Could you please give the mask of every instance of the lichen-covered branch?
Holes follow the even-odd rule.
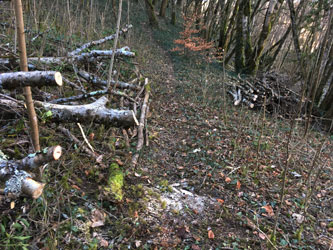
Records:
[[[107,81],[101,79],[87,72],[83,71],[79,71],[78,74],[81,77],[87,81],[99,87],[103,87],[103,88],[107,86]],[[135,85],[132,84],[119,81],[115,82],[117,81],[112,80],[111,82],[111,86],[114,86],[121,89],[133,89],[137,90],[139,87]]]
[[[62,77],[60,72],[50,71],[34,71],[28,72],[20,71],[22,72],[4,73],[0,74],[0,89],[13,89],[20,88],[28,86],[34,87],[49,86],[62,86]]]
[[[60,65],[67,63],[71,63],[90,62],[94,62],[102,58],[110,58],[114,52],[111,50],[92,50],[91,52],[83,53],[79,55],[75,55],[67,57],[34,57],[28,58],[28,63],[34,65],[42,64],[51,65],[55,64]],[[0,58],[0,68],[6,68],[10,69],[17,64],[15,59]],[[135,53],[130,51],[130,48],[127,46],[116,50],[115,56],[120,57],[118,56],[134,57]]]
[[[106,42],[114,39],[116,35],[117,34],[114,34],[103,38],[99,40],[93,41],[85,44],[80,47],[69,53],[67,54],[70,56],[78,55],[79,54],[84,50],[93,46],[99,45]],[[131,25],[125,25],[127,26],[120,30],[119,34],[123,34],[127,32],[127,31],[134,26]]]

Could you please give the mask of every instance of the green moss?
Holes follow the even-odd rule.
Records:
[[[138,184],[136,185],[132,185],[130,186],[131,194],[136,198],[142,198],[144,195],[144,191],[143,186],[142,184]]]
[[[115,199],[120,202],[123,198],[123,190],[122,190],[124,183],[124,174],[120,169],[118,164],[114,163],[113,162],[110,166],[109,171],[108,186],[104,189],[109,192],[113,197]]]
[[[161,180],[159,183],[160,189],[164,192],[173,192],[173,190],[171,186],[169,186],[168,181],[169,180]]]
[[[166,201],[162,201],[161,204],[162,209],[166,209],[167,205]]]

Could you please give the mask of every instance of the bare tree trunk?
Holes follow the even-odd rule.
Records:
[[[117,25],[115,39],[113,49],[113,51],[116,51],[118,41],[120,26],[121,17],[122,9],[122,0],[119,0],[118,14],[117,21]],[[108,90],[110,87],[112,76],[113,67],[115,55],[115,53],[113,53],[110,61],[110,65],[108,73],[108,77],[106,90]]]
[[[176,11],[175,0],[171,0],[171,24],[174,25],[176,24]]]
[[[24,29],[23,13],[22,8],[22,4],[21,0],[14,0],[15,11],[17,27],[19,44],[20,54],[20,67],[22,71],[28,71],[27,57],[26,52],[26,47]],[[40,150],[39,137],[38,122],[34,106],[30,87],[24,87],[24,93],[26,101],[27,109],[30,122],[31,130],[31,134],[34,148],[35,152]]]
[[[241,0],[240,4],[239,5],[237,18],[236,23],[236,34],[235,55],[235,69],[236,73],[242,73],[244,69],[245,65],[245,45],[244,36],[245,32],[244,21],[245,18],[244,13],[244,9],[246,2],[246,0]]]
[[[264,21],[257,46],[255,47],[251,56],[251,58],[248,58],[246,73],[251,74],[256,74],[259,64],[262,53],[264,49],[265,43],[268,36],[270,34],[272,22],[273,20],[272,16],[274,8],[276,4],[276,0],[270,0],[269,3],[268,7],[266,12]]]
[[[161,17],[165,17],[166,13],[167,6],[168,4],[168,0],[162,0],[162,1],[159,14]]]
[[[155,28],[158,28],[159,26],[157,18],[155,14],[154,7],[152,4],[151,0],[145,0],[146,11],[147,13],[150,25]]]

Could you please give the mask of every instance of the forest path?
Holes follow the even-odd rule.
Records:
[[[152,198],[147,204],[149,208],[145,213],[150,225],[149,237],[153,243],[169,248],[177,246],[188,246],[189,242],[199,242],[203,250],[214,245],[219,246],[226,238],[244,234],[246,229],[239,226],[229,213],[227,218],[222,219],[224,199],[232,200],[233,192],[226,193],[221,185],[225,181],[220,171],[223,155],[230,154],[230,147],[222,148],[224,128],[221,109],[217,106],[213,108],[209,105],[204,105],[197,101],[202,87],[199,82],[193,83],[193,90],[189,85],[183,86],[186,80],[178,80],[174,66],[169,52],[160,47],[150,35],[144,47],[139,49],[144,53],[138,60],[143,74],[152,84],[152,96],[150,102],[148,118],[149,146],[143,149],[136,171],[139,181],[145,186],[161,193],[160,200],[162,204],[157,211]],[[212,236],[208,236],[210,230],[216,234],[215,239],[218,241],[212,242]],[[159,215],[153,217],[151,213]]]

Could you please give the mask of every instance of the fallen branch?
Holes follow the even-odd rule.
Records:
[[[114,34],[103,38],[99,40],[93,41],[85,44],[80,47],[69,53],[67,54],[70,56],[78,55],[79,54],[84,50],[93,46],[99,45],[106,42],[114,39],[116,35]],[[134,26],[131,25],[129,25],[127,26],[121,30],[120,30],[119,34],[123,34],[127,32],[127,31]]]
[[[96,97],[107,94],[108,93],[126,98],[131,101],[133,102],[137,102],[135,100],[124,93],[119,91],[111,90],[112,91],[104,90],[98,90],[100,91],[95,91],[75,96],[68,97],[56,99],[49,102],[55,104],[73,102],[86,99],[93,97]]]
[[[79,55],[76,55],[68,57],[36,57],[28,58],[28,63],[34,65],[42,64],[51,65],[55,64],[60,65],[68,63],[90,62],[94,62],[99,59],[107,57],[107,58],[111,57],[114,52],[111,50],[92,50],[91,52],[83,53]],[[4,58],[0,58],[0,67],[11,68],[17,64],[15,57],[10,59]],[[115,56],[121,56],[134,57],[135,53],[130,51],[129,47],[127,46],[116,50]]]
[[[147,91],[147,87],[144,99],[141,110],[140,120],[138,128],[138,141],[136,149],[136,153],[133,155],[131,163],[131,166],[134,167],[136,166],[139,156],[139,152],[140,152],[143,146],[144,142],[144,135],[143,131],[145,122],[145,118],[148,105],[149,95],[150,95],[150,91]],[[145,86],[149,85],[148,84],[148,80],[146,77],[145,82]]]
[[[34,87],[49,86],[62,86],[62,77],[60,72],[50,71],[37,71],[25,72],[21,71],[23,72],[5,73],[0,74],[0,89],[13,89],[20,88],[28,86]]]
[[[98,90],[100,91],[94,91],[89,93],[85,93],[80,95],[68,97],[60,98],[52,100],[48,103],[57,104],[71,102],[73,102],[86,99],[93,97],[96,97],[107,94],[107,91],[103,90]]]
[[[97,123],[104,124],[116,127],[129,127],[134,125],[133,111],[129,110],[121,110],[109,109],[105,107],[106,103],[109,102],[107,98],[103,96],[96,101],[90,104],[80,105],[62,105],[42,102],[36,101],[36,105],[41,107],[52,112],[52,119],[57,121],[64,122],[78,122],[82,123],[93,122]]]
[[[107,86],[107,81],[101,79],[84,71],[79,71],[78,74],[81,77],[85,80],[99,87],[101,87],[103,88]],[[112,80],[111,83],[112,86],[123,89],[135,89],[135,90],[139,89],[139,87],[135,85],[119,81],[115,82],[117,81]]]

